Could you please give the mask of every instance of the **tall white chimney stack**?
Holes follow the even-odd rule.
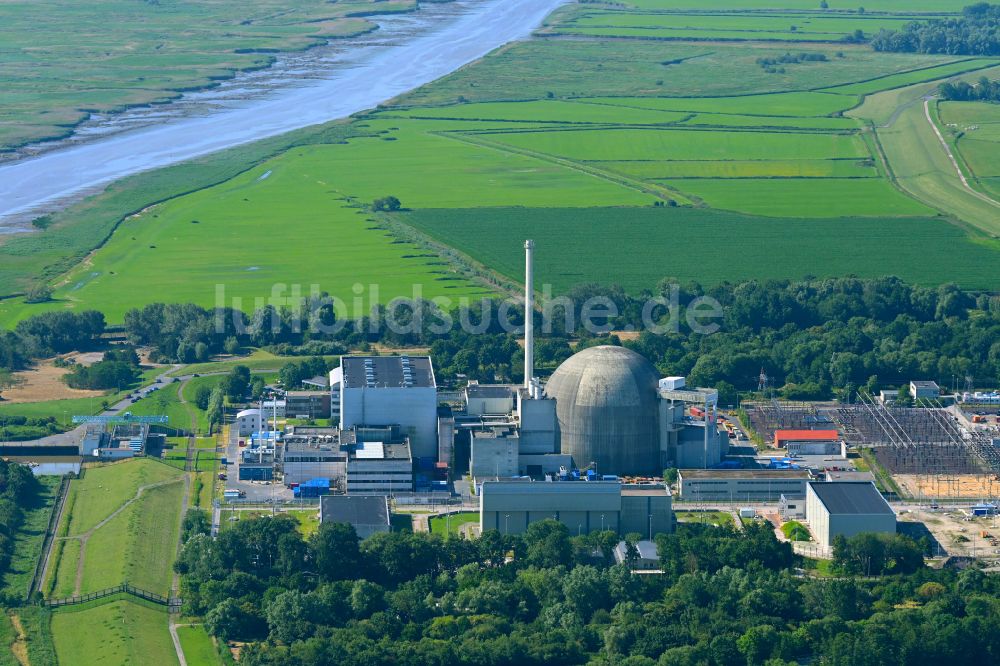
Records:
[[[531,391],[531,383],[533,376],[533,303],[534,299],[533,288],[533,252],[534,244],[533,240],[525,240],[525,305],[524,318],[525,322],[524,359],[524,388]]]

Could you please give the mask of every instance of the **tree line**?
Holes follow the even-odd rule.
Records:
[[[0,580],[9,569],[15,546],[15,540],[24,518],[24,508],[33,505],[41,487],[27,466],[5,460],[0,460]],[[0,603],[19,604],[23,599],[16,598],[0,599]]]
[[[835,666],[960,663],[995,663],[1000,657],[1000,581],[975,569],[959,573],[922,567],[873,580],[808,578],[796,575],[790,545],[778,542],[769,526],[750,524],[745,533],[709,525],[680,525],[677,533],[656,537],[663,575],[638,575],[612,559],[611,550],[620,537],[608,531],[573,537],[564,525],[550,520],[533,523],[524,535],[505,535],[491,529],[475,540],[412,532],[380,533],[360,541],[351,525],[328,523],[304,540],[292,517],[243,519],[212,540],[207,515],[200,511],[185,520],[187,540],[177,563],[187,614],[203,616],[208,630],[220,639],[242,642],[240,662],[249,666],[391,664],[403,666],[573,664],[648,666],[777,666],[806,663]]]
[[[906,23],[900,30],[880,30],[871,40],[870,44],[875,51],[988,56],[1000,55],[1000,6],[983,2],[964,7],[960,17]]]
[[[1000,81],[991,81],[985,76],[979,78],[978,82],[973,85],[961,80],[953,82],[949,81],[940,85],[939,92],[942,99],[948,101],[975,101],[1000,102]]]

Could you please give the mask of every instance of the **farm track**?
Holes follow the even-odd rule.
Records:
[[[930,98],[924,98],[924,110],[925,116],[956,172],[964,188],[970,193],[980,199],[995,206],[1000,207],[1000,203],[983,193],[973,188],[968,181],[964,173],[960,167],[954,154],[931,115],[930,108]]]

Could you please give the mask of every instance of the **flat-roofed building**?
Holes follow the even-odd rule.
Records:
[[[725,502],[778,501],[781,495],[805,495],[806,483],[812,478],[807,470],[796,469],[684,469],[678,472],[680,498],[687,501]]]
[[[408,438],[413,458],[436,459],[438,448],[437,425],[437,392],[430,356],[345,356],[341,358],[340,405],[340,427],[345,430],[357,426],[398,426],[403,435]],[[337,377],[331,373],[331,383]]]
[[[503,533],[519,534],[525,531],[530,524],[541,520],[554,519],[564,524],[573,535],[609,529],[623,535],[632,531],[644,534],[670,533],[673,529],[673,516],[670,496],[662,486],[632,488],[616,482],[586,481],[542,482],[526,480],[484,481],[480,490],[480,523],[482,531],[495,529]]]
[[[840,452],[840,439],[839,432],[834,429],[813,430],[803,429],[793,430],[775,430],[774,435],[774,448],[788,448],[791,454],[791,447],[795,447],[797,455],[834,455]]]
[[[470,455],[470,475],[475,479],[517,477],[519,469],[519,438],[515,428],[511,427],[495,427],[485,430],[472,432]]]
[[[910,381],[910,394],[913,399],[935,399],[940,397],[940,386],[934,381]]]
[[[413,462],[408,441],[378,441],[370,438],[371,434],[359,430],[356,434],[357,438],[356,447],[349,451],[346,473],[348,494],[369,494],[390,495],[397,492],[412,492],[414,488]]]
[[[288,418],[315,419],[328,419],[331,415],[331,395],[329,391],[288,391],[285,395],[285,413]]]
[[[464,389],[464,395],[467,414],[474,416],[483,415],[501,415],[510,414],[514,409],[514,391],[510,385],[487,385],[475,383],[471,383]]]
[[[391,531],[391,514],[388,497],[380,496],[324,495],[320,501],[320,523],[346,523],[353,526],[359,538],[364,539],[376,533]]]
[[[868,532],[893,534],[896,530],[896,514],[872,482],[809,482],[806,488],[806,517],[814,537],[821,546],[830,547],[835,537],[841,535],[848,537]]]

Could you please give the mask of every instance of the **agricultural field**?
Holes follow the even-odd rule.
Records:
[[[0,154],[25,143],[68,135],[74,126],[93,113],[104,114],[129,107],[163,102],[180,96],[181,92],[211,86],[239,71],[265,68],[274,61],[274,52],[301,50],[335,39],[360,34],[378,27],[373,22],[349,16],[358,13],[389,13],[414,10],[414,0],[369,1],[349,0],[333,5],[323,0],[304,0],[291,7],[279,0],[262,0],[251,5],[236,3],[201,3],[188,0],[166,3],[107,0],[97,3],[80,3],[69,0],[16,1],[4,3],[0,34],[5,54],[0,63],[0,83],[5,94],[0,116]]]
[[[864,278],[891,274],[916,283],[931,285],[951,280],[969,288],[1000,289],[996,244],[970,236],[961,228],[937,217],[896,217],[812,219],[751,216],[714,210],[679,208],[647,208],[555,209],[429,210],[398,214],[399,220],[458,250],[517,282],[523,275],[523,250],[507,238],[534,238],[538,250],[535,254],[537,288],[549,283],[556,295],[584,282],[615,283],[634,293],[652,288],[665,277],[710,284],[728,280],[759,279],[795,279],[805,275],[828,277],[855,274]],[[573,239],[573,253],[564,252],[567,237]],[[614,266],[614,275],[608,276],[608,266]]]
[[[1000,198],[1000,161],[997,157],[1000,153],[1000,105],[980,102],[943,102],[938,105],[939,119],[948,129],[947,135],[952,139],[952,145],[957,152],[967,173],[983,192],[995,199]]]
[[[51,631],[58,661],[63,664],[82,664],[95,663],[93,655],[100,655],[101,663],[129,665],[153,664],[167,666],[178,662],[168,627],[168,615],[166,611],[155,606],[123,600],[103,604],[65,607],[52,613]]]
[[[171,585],[173,560],[179,535],[182,499],[186,488],[184,473],[170,466],[149,459],[136,459],[111,465],[88,468],[81,479],[72,481],[49,565],[48,596],[57,598],[111,587],[126,582],[165,596]]]

